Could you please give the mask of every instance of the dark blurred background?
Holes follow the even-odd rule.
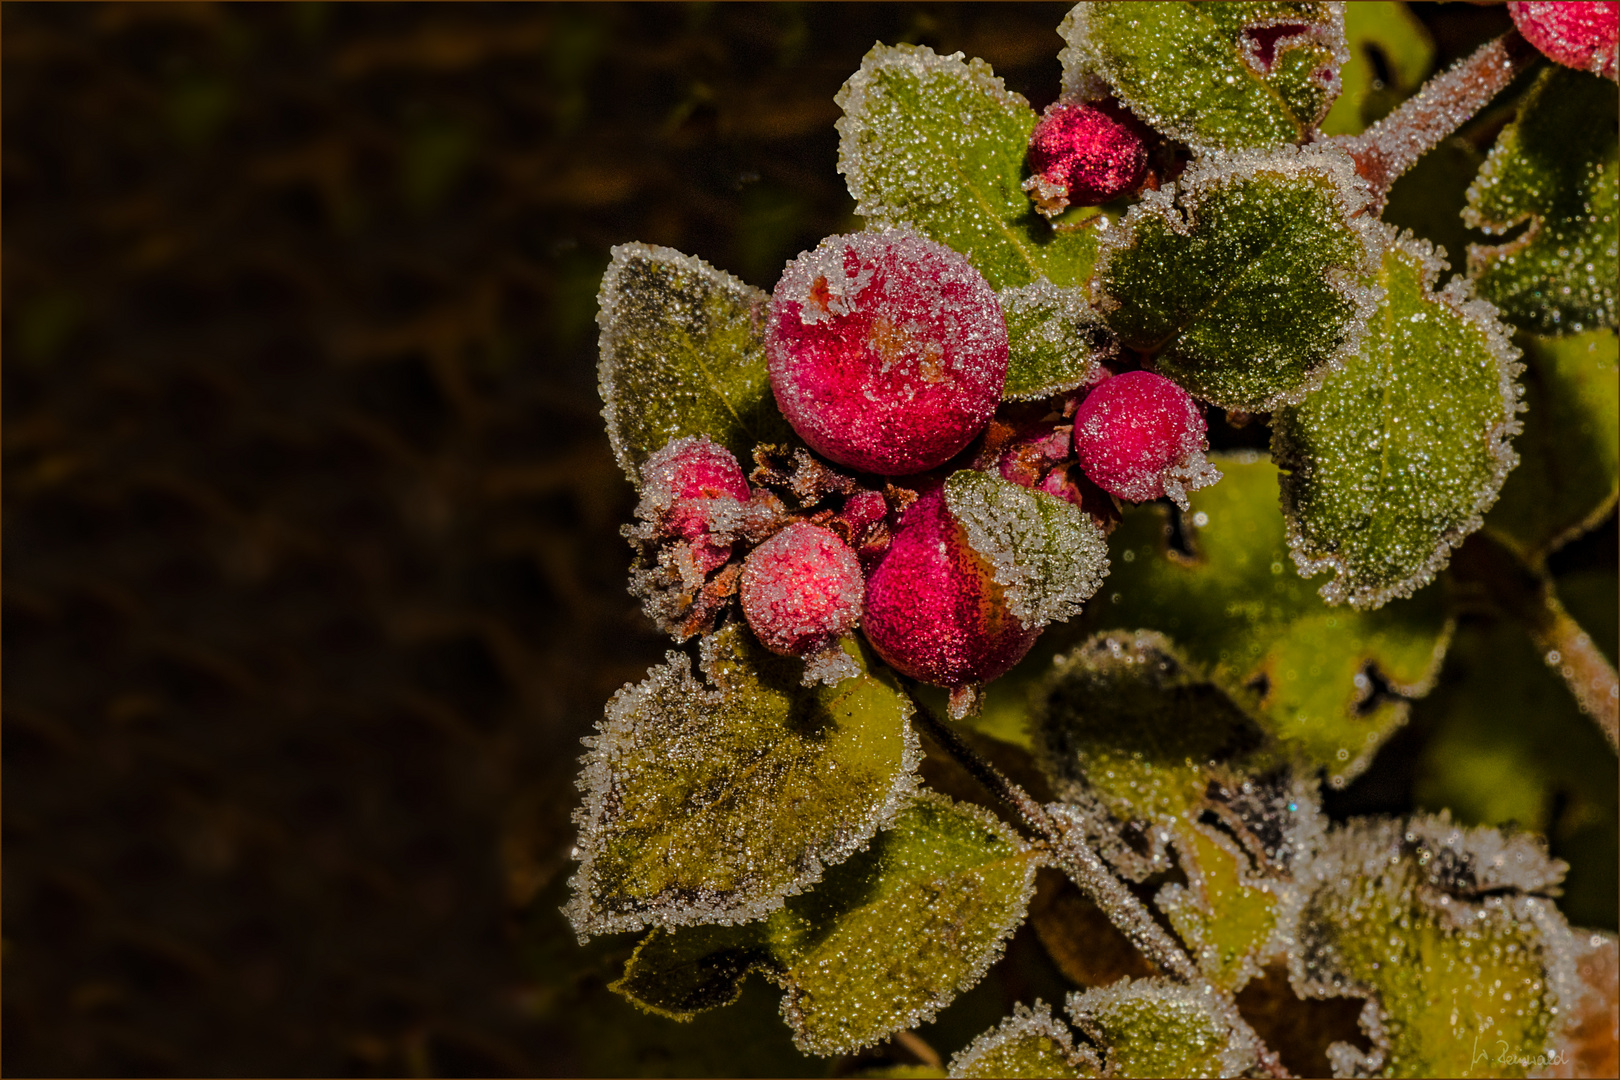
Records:
[[[825,1070],[788,1052],[771,993],[754,989],[720,1026],[644,1023],[604,990],[618,945],[581,951],[555,910],[565,893],[578,744],[612,693],[665,649],[624,590],[631,491],[610,458],[595,391],[595,291],[611,245],[633,239],[674,246],[769,289],[787,257],[856,223],[836,165],[835,92],[876,39],[981,55],[1039,109],[1056,95],[1062,5],[222,5],[10,3],[4,7],[4,1070],[11,1075],[503,1075]],[[987,989],[972,1035],[1029,985]],[[1446,61],[1480,38],[1472,30],[1440,48]]]

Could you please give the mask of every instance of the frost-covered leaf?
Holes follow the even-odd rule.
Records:
[[[990,564],[995,581],[1003,587],[1010,612],[1027,628],[1072,618],[1097,590],[1108,570],[1106,537],[1091,517],[1067,501],[1044,492],[1029,490],[992,474],[960,469],[944,484],[947,509],[964,528],[970,547]]]
[[[1620,215],[1617,211],[1617,176],[1620,172],[1620,116],[1613,84],[1598,76],[1551,64],[1527,93],[1515,121],[1503,130],[1469,192],[1463,218],[1469,226],[1500,235],[1523,225],[1525,231],[1500,246],[1470,245],[1467,268],[1481,295],[1498,305],[1507,319],[1534,333],[1557,334],[1616,326],[1620,265]]]
[[[1516,622],[1471,620],[1460,627],[1447,659],[1446,673],[1432,695],[1413,706],[1414,723],[1430,733],[1415,764],[1412,794],[1419,809],[1449,809],[1461,824],[1503,826],[1511,823],[1546,835],[1571,865],[1559,907],[1573,921],[1594,923],[1614,919],[1617,869],[1616,823],[1620,813],[1620,785],[1614,752]],[[1571,585],[1586,585],[1585,593],[1607,601],[1609,612],[1598,623],[1614,634],[1616,582],[1613,570]]]
[[[734,1000],[743,977],[758,969],[785,989],[782,1011],[801,1050],[824,1055],[851,1052],[930,1018],[960,992],[976,983],[1001,951],[1005,939],[1023,919],[1033,887],[1037,856],[1010,829],[979,808],[956,804],[939,794],[923,793],[863,850],[832,870],[814,890],[793,897],[765,920],[741,926],[656,930],[643,941],[614,989],[644,1008],[679,1018]]]
[[[1620,999],[1620,948],[1613,932],[1573,930],[1576,947],[1574,960],[1578,981],[1574,1004],[1563,1006],[1564,1025],[1557,1042],[1558,1064],[1540,1072],[1543,1076],[1559,1078],[1620,1076]]]
[[[1057,231],[1037,213],[1022,187],[1029,136],[1038,118],[1023,97],[1008,90],[983,60],[938,55],[924,45],[874,46],[834,99],[846,114],[836,123],[840,136],[839,169],[869,227],[908,226],[966,255],[995,289],[1026,285],[1043,277],[1062,287],[1082,284],[1090,271],[1097,247],[1092,230]]]
[[[1408,703],[1380,692],[1381,684],[1407,696],[1424,693],[1436,674],[1451,629],[1435,589],[1371,612],[1326,607],[1311,585],[1290,569],[1283,521],[1276,497],[1277,469],[1269,462],[1237,454],[1211,456],[1225,476],[1220,484],[1191,494],[1191,510],[1170,519],[1162,505],[1130,508],[1110,540],[1111,574],[1103,593],[1090,605],[1085,622],[1091,630],[1120,625],[1155,629],[1168,634],[1286,747],[1325,769],[1335,787],[1359,773],[1388,735],[1405,721]]]
[[[1320,127],[1328,135],[1359,134],[1370,123],[1380,118],[1402,99],[1416,91],[1433,66],[1436,50],[1427,29],[1411,12],[1406,3],[1365,0],[1344,5],[1344,33],[1350,58],[1339,68],[1341,90]]]
[[[1286,884],[1249,875],[1246,856],[1236,843],[1212,826],[1194,822],[1177,829],[1178,860],[1188,878],[1188,884],[1167,883],[1154,899],[1188,947],[1204,975],[1215,985],[1234,992],[1259,973],[1263,961],[1275,952],[1288,913],[1285,908],[1292,889]]]
[[[1060,288],[1043,279],[1029,285],[1003,290],[999,295],[1009,340],[1009,362],[1003,401],[1035,400],[1084,386],[1091,378],[1100,359],[1112,355],[1116,347],[1079,288]]]
[[[640,463],[674,438],[704,434],[747,463],[758,443],[792,441],[794,437],[778,411],[768,378],[762,337],[766,294],[692,256],[668,248],[632,243],[615,247],[598,296],[599,384],[608,434],[617,460],[631,481],[638,484]]]
[[[1281,488],[1293,559],[1303,577],[1332,570],[1333,575],[1319,591],[1328,602],[1369,610],[1423,587],[1449,561],[1451,549],[1477,528],[1518,458],[1507,441],[1518,429],[1518,355],[1490,305],[1474,299],[1467,279],[1455,276],[1440,292],[1433,289],[1443,265],[1428,243],[1404,234],[1387,246],[1378,280],[1385,294],[1358,352],[1302,404],[1279,410],[1273,417],[1272,455],[1282,469]]]
[[[1081,1078],[1100,1076],[1100,1064],[1089,1047],[1074,1045],[1072,1033],[1064,1022],[1053,1017],[1045,1004],[1038,999],[1033,1008],[1016,1003],[1013,1013],[981,1035],[951,1059],[948,1075],[954,1078]]]
[[[569,915],[580,934],[755,919],[781,906],[785,896],[820,879],[824,867],[842,863],[888,821],[914,790],[920,749],[908,720],[914,706],[880,665],[875,674],[864,650],[848,645],[863,673],[832,686],[802,687],[802,663],[767,653],[735,623],[703,641],[701,667],[708,684],[694,677],[686,656],[675,651],[641,683],[626,686],[613,697],[583,760],[580,859]]]
[[[1564,869],[1527,835],[1506,837],[1491,829],[1462,829],[1443,816],[1402,821],[1359,819],[1331,833],[1307,876],[1311,892],[1302,911],[1297,942],[1290,954],[1290,981],[1303,997],[1368,997],[1361,1024],[1374,1045],[1368,1054],[1341,1042],[1328,1050],[1337,1075],[1445,1076],[1524,1075],[1536,1057],[1552,1049],[1559,1029],[1558,1010],[1572,1005],[1574,945],[1566,922],[1545,894],[1555,887]]]
[[[1065,97],[1089,96],[1099,78],[1137,115],[1161,132],[1201,150],[1253,148],[1303,141],[1324,117],[1339,89],[1338,66],[1348,59],[1340,5],[1325,3],[1088,2],[1076,4],[1058,31],[1068,44],[1062,53]]]
[[[1312,147],[1214,157],[1190,167],[1174,185],[1145,195],[1102,240],[1090,294],[1106,325],[1129,347],[1157,354],[1153,367],[1196,396],[1226,408],[1254,412],[1301,400],[1355,349],[1378,296],[1359,280],[1376,269],[1380,234],[1363,211],[1366,195],[1348,155],[1323,143]]]
[[[1111,986],[1070,994],[1068,1009],[1077,1026],[1105,1049],[1105,1075],[1120,1077],[1236,1077],[1257,1065],[1256,1046],[1229,999],[1159,977],[1136,980],[1127,978]]]
[[[1525,392],[1524,431],[1513,440],[1522,462],[1508,477],[1497,504],[1486,517],[1485,527],[1517,551],[1528,562],[1537,566],[1546,555],[1597,524],[1613,510],[1620,487],[1620,380],[1617,376],[1617,335],[1612,329],[1558,338],[1523,337],[1525,369],[1520,378]]]

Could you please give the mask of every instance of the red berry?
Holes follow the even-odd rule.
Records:
[[[1006,377],[1008,348],[1005,324],[996,295],[964,256],[905,230],[887,230],[830,237],[788,265],[771,300],[767,344],[770,379],[780,409],[799,435],[816,451],[840,464],[889,476],[930,470],[955,456],[985,426],[999,401]]]
[[[994,581],[989,564],[969,546],[964,529],[949,512],[942,487],[933,487],[908,508],[889,547],[867,576],[863,627],[869,641],[886,662],[904,674],[929,683],[957,689],[996,678],[1022,659],[1039,636],[1040,628],[1027,629],[1009,612],[1002,587]]]
[[[799,656],[822,652],[854,627],[860,614],[865,587],[856,554],[832,530],[797,521],[780,530],[748,555],[741,576],[741,604],[749,625],[764,646],[777,654]]]
[[[735,457],[728,451],[701,435],[674,439],[648,458],[642,466],[642,517],[659,519],[666,533],[696,541],[709,530],[716,511],[730,502],[747,503],[750,498],[749,485]]]
[[[1105,380],[1088,394],[1075,413],[1074,439],[1075,453],[1086,475],[1101,488],[1122,499],[1138,503],[1168,495],[1185,508],[1185,492],[1215,483],[1220,473],[1204,459],[1207,428],[1201,412],[1193,398],[1173,381],[1145,371],[1130,371]]]
[[[1051,106],[1032,132],[1027,158],[1033,175],[1023,185],[1034,196],[1041,212],[1051,217],[1071,205],[1092,207],[1137,189],[1145,175],[1149,155],[1138,123],[1120,108],[1094,104],[1058,102]]]
[[[1561,64],[1603,76],[1613,80],[1617,78],[1617,39],[1620,35],[1620,2],[1510,2],[1507,7],[1520,33],[1547,57]]]

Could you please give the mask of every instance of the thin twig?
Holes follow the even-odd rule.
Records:
[[[1423,155],[1469,120],[1541,54],[1513,28],[1431,79],[1412,97],[1361,135],[1336,139],[1355,159],[1358,172],[1372,187],[1378,209],[1395,181]]]
[[[1620,751],[1620,680],[1615,669],[1589,636],[1564,608],[1549,584],[1541,608],[1529,618],[1529,632],[1546,662],[1564,679],[1581,709],[1595,720],[1612,747]]]

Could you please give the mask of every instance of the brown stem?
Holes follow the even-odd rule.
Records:
[[[1513,28],[1430,80],[1412,97],[1361,135],[1336,139],[1354,158],[1359,174],[1369,182],[1375,197],[1374,212],[1380,208],[1394,182],[1422,156],[1471,118],[1541,54]]]
[[[1566,611],[1549,584],[1541,609],[1531,614],[1529,630],[1544,659],[1565,681],[1583,712],[1593,717],[1613,748],[1620,750],[1620,680],[1614,668],[1588,635]]]

